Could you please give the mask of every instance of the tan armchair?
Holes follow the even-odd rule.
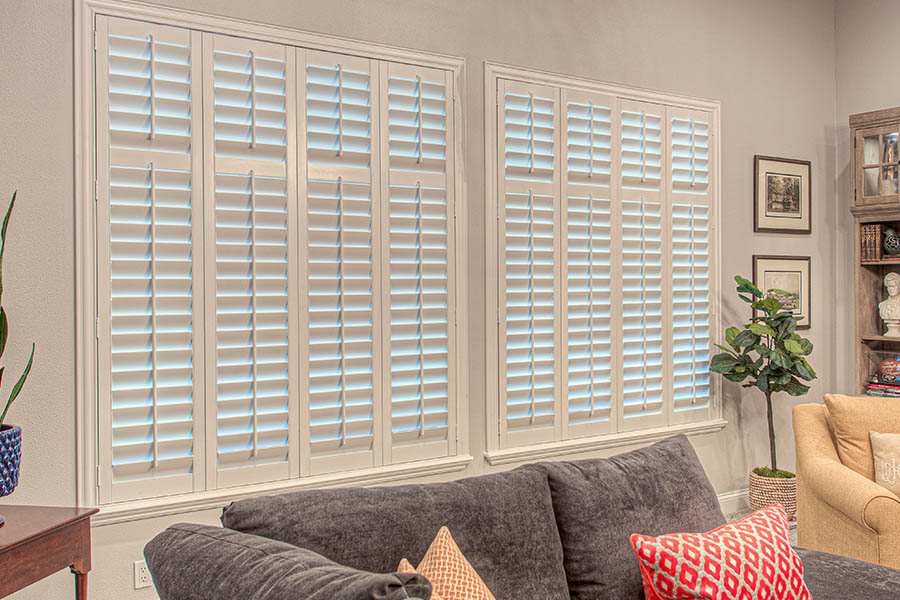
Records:
[[[840,463],[830,428],[825,418],[826,406],[818,404],[804,404],[793,407],[793,424],[797,456],[798,496],[797,528],[798,546],[854,558],[895,568],[900,568],[900,499],[890,491]]]

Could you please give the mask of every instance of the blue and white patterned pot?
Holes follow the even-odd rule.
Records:
[[[0,429],[0,497],[10,495],[15,489],[18,483],[21,455],[21,445],[22,431],[20,426],[2,425]]]

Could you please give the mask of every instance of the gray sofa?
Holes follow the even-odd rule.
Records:
[[[444,483],[389,487],[310,490],[237,501],[223,510],[223,528],[183,524],[170,527],[148,543],[144,553],[161,600],[396,600],[407,598],[430,598],[430,584],[420,575],[394,573],[402,557],[416,565],[440,527],[446,524],[465,555],[499,600],[586,600],[643,598],[640,573],[628,541],[631,533],[659,534],[682,531],[706,531],[726,522],[715,494],[687,437],[677,436],[648,447],[606,459],[536,463],[505,472]],[[900,571],[801,548],[808,586],[815,600],[894,599],[900,594]]]

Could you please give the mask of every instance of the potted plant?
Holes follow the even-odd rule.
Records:
[[[5,423],[7,414],[14,400],[18,397],[31,369],[35,348],[34,342],[30,357],[23,372],[11,390],[4,408],[0,416],[0,497],[10,495],[17,485],[21,455],[21,427]],[[4,353],[8,336],[8,320],[5,310],[2,306],[2,259],[5,248],[7,230],[10,217],[16,197],[15,191],[0,228],[0,357]],[[0,379],[1,381],[5,367],[0,367]],[[5,522],[0,516],[0,526]]]
[[[755,309],[749,323],[741,329],[730,326],[726,331],[726,345],[715,344],[722,352],[713,357],[710,365],[711,371],[722,374],[729,381],[740,383],[746,388],[757,388],[764,394],[766,401],[771,466],[754,468],[749,475],[750,507],[756,511],[777,502],[783,505],[792,519],[796,511],[796,475],[790,472],[778,469],[777,463],[772,398],[775,393],[785,392],[792,396],[803,396],[810,388],[802,382],[816,379],[816,373],[805,358],[813,351],[813,344],[796,333],[798,317],[777,298],[791,295],[783,290],[771,289],[764,293],[749,280],[736,275],[738,297]]]

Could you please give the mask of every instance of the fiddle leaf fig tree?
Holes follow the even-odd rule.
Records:
[[[711,359],[710,370],[722,374],[727,380],[741,384],[746,388],[757,388],[765,395],[767,412],[771,467],[771,471],[759,470],[758,474],[779,477],[792,475],[777,468],[772,402],[773,393],[786,392],[792,396],[802,396],[808,392],[809,386],[804,384],[818,377],[806,358],[813,351],[813,344],[795,332],[799,318],[792,311],[785,309],[780,297],[787,297],[790,293],[777,289],[769,289],[765,293],[750,281],[735,275],[738,297],[755,309],[754,315],[743,328],[729,327],[726,331],[726,345],[715,344],[722,351]]]

